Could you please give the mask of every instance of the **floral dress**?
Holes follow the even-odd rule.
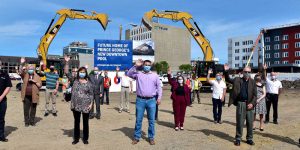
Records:
[[[255,113],[258,114],[266,114],[267,112],[266,106],[266,102],[265,98],[264,98],[260,100],[257,104],[255,108]],[[263,84],[260,86],[256,85],[257,87],[257,98],[259,98],[264,94],[263,91],[264,86]]]
[[[88,108],[89,106],[92,102],[94,94],[94,90],[93,85],[89,80],[87,83],[81,83],[77,80],[75,80],[72,89],[71,106],[71,110],[80,112],[85,113],[89,113],[89,109]]]

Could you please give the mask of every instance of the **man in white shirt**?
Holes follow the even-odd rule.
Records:
[[[269,117],[271,105],[273,105],[273,122],[274,124],[278,124],[278,100],[279,96],[282,91],[282,82],[277,79],[277,75],[275,72],[271,72],[271,81],[270,79],[266,77],[266,71],[267,67],[265,65],[264,70],[265,68],[265,74],[264,74],[266,81],[266,89],[267,93],[266,98],[267,113],[265,117],[265,122],[266,124],[269,123]]]
[[[227,88],[225,83],[222,79],[222,75],[221,73],[217,73],[216,76],[216,80],[210,80],[210,74],[211,74],[214,72],[210,69],[209,69],[207,77],[207,82],[209,82],[212,86],[213,90],[212,97],[213,105],[213,109],[214,123],[218,123],[220,124],[222,123],[221,119],[222,111],[222,103],[225,99],[226,93],[226,88]]]
[[[133,93],[132,92],[132,79],[127,76],[127,74],[128,70],[126,68],[125,73],[123,76],[120,76],[118,75],[119,69],[118,67],[116,70],[116,75],[119,79],[120,77],[121,83],[121,97],[119,109],[119,113],[120,113],[124,110],[129,113],[130,113],[129,106],[129,92]]]

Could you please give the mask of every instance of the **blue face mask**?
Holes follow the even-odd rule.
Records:
[[[86,73],[81,73],[80,71],[79,76],[80,78],[84,78],[86,75]]]
[[[222,80],[222,77],[220,76],[216,76],[216,80],[218,81]]]
[[[34,72],[34,70],[30,69],[32,70],[28,70],[28,74],[32,75]]]
[[[144,66],[143,69],[145,72],[149,72],[151,70],[151,66]]]

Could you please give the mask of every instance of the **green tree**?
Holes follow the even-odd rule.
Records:
[[[157,74],[160,74],[162,70],[162,66],[159,62],[154,64],[154,68],[157,72]]]
[[[180,70],[185,72],[186,73],[192,71],[193,68],[192,65],[188,64],[183,64],[179,66],[179,68]]]
[[[163,74],[166,74],[169,67],[169,65],[166,61],[162,61],[160,62],[161,66],[161,69]]]

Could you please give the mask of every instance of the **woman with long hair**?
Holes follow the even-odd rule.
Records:
[[[169,67],[168,72],[168,76],[169,84],[171,85],[172,91],[171,99],[173,100],[174,121],[175,123],[175,131],[182,130],[184,130],[183,126],[185,117],[186,107],[190,105],[190,88],[185,84],[184,79],[182,76],[177,76],[177,79],[175,80],[174,81],[171,77],[171,70]]]
[[[256,74],[255,77],[256,84],[257,88],[257,106],[256,104],[255,109],[254,118],[256,118],[256,114],[259,114],[260,123],[259,127],[260,131],[262,131],[264,130],[263,125],[263,116],[267,113],[265,97],[266,97],[266,89],[263,83],[262,82],[261,76],[260,74]],[[255,120],[257,119],[254,119],[253,124],[253,130],[255,130]]]

